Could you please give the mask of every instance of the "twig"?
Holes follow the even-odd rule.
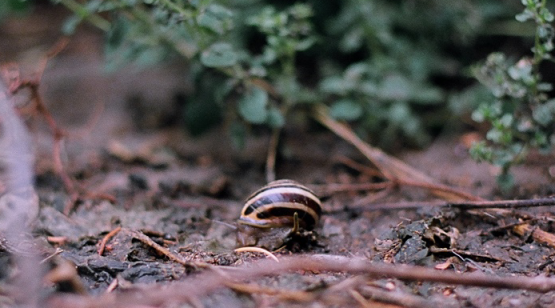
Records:
[[[144,244],[154,249],[161,254],[167,257],[172,261],[176,262],[185,266],[185,267],[200,268],[208,268],[212,267],[208,264],[203,262],[187,261],[182,258],[178,255],[163,247],[155,242],[149,237],[139,231],[131,231],[134,238],[139,240]]]
[[[390,182],[380,182],[378,183],[352,183],[344,184],[336,183],[317,185],[310,185],[310,188],[317,192],[319,196],[324,195],[330,195],[339,192],[365,191],[380,190],[391,187],[394,184]]]
[[[119,226],[107,234],[106,234],[102,240],[98,249],[98,252],[99,256],[102,256],[105,249],[105,247],[108,241],[113,237],[121,230],[121,226]]]
[[[308,292],[303,291],[299,291],[287,290],[265,287],[258,285],[252,284],[240,283],[226,282],[225,285],[230,288],[237,292],[251,295],[254,294],[264,294],[277,296],[283,300],[287,300],[299,302],[308,302],[314,300],[314,295]]]
[[[403,179],[397,179],[397,184],[402,185],[416,187],[427,189],[433,191],[442,191],[446,193],[450,193],[459,196],[463,200],[484,201],[484,199],[448,186],[446,185],[433,183],[419,182]]]
[[[138,304],[156,306],[161,306],[166,303],[186,302],[194,298],[199,298],[223,287],[228,283],[235,283],[250,280],[269,275],[281,275],[288,272],[300,271],[323,272],[334,272],[354,274],[365,274],[375,278],[394,278],[413,281],[426,281],[450,284],[483,287],[526,290],[544,293],[555,290],[555,279],[543,276],[532,277],[520,276],[493,276],[478,272],[461,274],[449,271],[439,271],[434,269],[418,266],[378,263],[371,263],[365,259],[360,259],[327,255],[318,255],[314,256],[298,256],[281,258],[279,264],[272,260],[263,260],[242,266],[229,271],[222,275],[215,271],[208,271],[186,280],[161,287],[154,287],[141,291],[141,297],[134,294],[124,293],[118,295],[117,301],[112,297],[103,296],[93,299],[81,297],[79,304],[74,297],[65,301],[63,295],[58,295],[56,300],[51,302],[50,307],[74,307],[78,304],[83,307],[94,307],[104,307],[119,304],[120,306]]]
[[[511,276],[505,277],[488,275],[478,272],[463,274],[445,271],[439,271],[421,266],[417,266],[381,263],[377,264],[371,263],[364,259],[351,258],[326,255],[319,255],[315,256],[282,257],[279,263],[269,260],[264,260],[251,264],[241,270],[227,272],[231,279],[245,280],[268,275],[274,275],[299,270],[317,272],[327,271],[336,272],[359,273],[367,274],[373,277],[385,277],[416,281],[427,281],[463,285],[512,289],[522,289],[540,292],[547,292],[555,290],[555,279],[542,276],[533,277],[519,276]],[[198,279],[194,279],[190,282],[195,284]],[[167,292],[171,291],[170,287]]]
[[[386,197],[387,196],[392,192],[394,187],[393,186],[389,186],[382,190],[373,194],[370,194],[362,198],[355,201],[354,204],[355,206],[360,204],[371,203],[376,202],[376,201]]]
[[[8,64],[3,66],[2,76],[9,85],[9,94],[14,95],[19,91],[27,87],[30,92],[30,99],[33,103],[31,112],[35,112],[41,116],[51,131],[53,136],[53,140],[52,157],[54,170],[62,180],[65,189],[69,196],[69,199],[64,208],[64,212],[66,215],[70,213],[81,194],[88,197],[97,197],[108,200],[112,202],[114,198],[110,196],[89,194],[86,190],[81,187],[76,187],[76,184],[65,169],[62,160],[62,147],[64,139],[71,135],[60,127],[47,107],[42,97],[39,92],[40,83],[45,69],[49,60],[56,56],[68,45],[69,38],[62,38],[45,54],[32,78],[24,79],[20,78],[17,64]],[[86,128],[88,131],[96,123],[104,106],[97,107]]]
[[[119,281],[118,283],[118,278],[116,278],[118,277],[114,278],[107,288],[105,292],[107,293],[111,293],[113,291],[117,288]]]
[[[356,207],[367,209],[373,209],[377,210],[388,209],[394,210],[403,209],[412,209],[426,207],[449,207],[458,208],[463,210],[495,208],[503,209],[518,208],[524,208],[546,206],[555,206],[555,198],[551,197],[549,198],[545,198],[521,200],[506,200],[484,201],[472,201],[456,202],[434,201],[399,202],[395,203],[364,204]]]
[[[255,252],[262,253],[269,257],[273,260],[277,262],[279,262],[279,260],[274,254],[267,250],[259,247],[241,247],[234,250],[234,251],[238,253],[243,252]]]
[[[47,242],[51,244],[64,245],[68,240],[69,239],[65,236],[47,236],[46,238]]]
[[[277,148],[279,143],[279,138],[281,130],[280,128],[274,128],[271,135],[268,150],[266,162],[266,180],[268,183],[274,181],[276,178],[275,168],[277,152]]]
[[[485,201],[479,201],[457,202],[451,204],[451,206],[456,207],[463,209],[489,208],[524,208],[544,206],[551,206],[555,205],[555,197],[550,197],[548,198],[544,198],[521,200],[507,200]]]
[[[480,259],[488,261],[509,262],[508,260],[501,259],[491,255],[485,254],[475,253],[468,251],[461,250],[450,248],[439,248],[435,246],[430,246],[430,252],[434,254],[445,253],[454,255],[460,258],[464,261],[467,259]],[[466,258],[462,257],[465,256]]]
[[[359,172],[370,176],[383,177],[383,175],[379,170],[372,168],[369,167],[363,164],[359,163],[348,157],[343,155],[340,155],[334,158],[334,159],[343,164]]]
[[[50,260],[56,256],[64,252],[64,250],[58,247],[57,247],[55,251],[48,256],[43,259],[38,263],[43,264]]]
[[[512,227],[512,231],[521,236],[531,235],[534,240],[535,241],[540,243],[545,244],[555,249],[555,235],[551,233],[541,230],[540,228],[534,227],[528,224],[522,224]]]
[[[375,307],[374,305],[369,303],[361,294],[354,290],[350,290],[349,293],[363,308],[370,308]],[[379,305],[378,305],[378,308],[381,306]]]
[[[75,14],[75,16],[79,16],[89,22],[93,25],[105,32],[109,31],[111,27],[111,23],[107,20],[97,14],[91,13],[85,6],[74,0],[60,0],[63,4]]]
[[[360,289],[360,294],[369,297],[373,300],[386,303],[400,306],[405,307],[418,308],[422,308],[439,307],[439,303],[424,299],[424,298],[399,291],[386,291],[382,289],[375,287],[369,286],[365,286]]]
[[[437,184],[432,178],[421,172],[413,168],[396,158],[389,156],[379,149],[373,147],[363,141],[348,127],[344,124],[337,122],[328,115],[327,108],[322,106],[314,109],[313,116],[317,121],[354,146],[376,166],[383,174],[386,178],[392,181],[397,181],[402,180],[414,182],[420,182],[430,184]],[[431,193],[448,201],[456,201],[467,200],[459,193],[453,193],[453,191],[447,191],[443,189],[431,189]]]

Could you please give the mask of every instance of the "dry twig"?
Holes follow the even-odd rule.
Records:
[[[260,286],[260,285],[241,283],[235,283],[229,282],[224,285],[230,288],[237,292],[248,294],[263,294],[277,296],[282,300],[286,300],[300,302],[309,302],[314,300],[314,294],[304,291],[300,291],[286,290],[274,288]]]
[[[346,192],[367,191],[380,190],[388,188],[394,185],[390,182],[381,182],[377,183],[350,183],[344,184],[338,183],[334,183],[318,185],[310,185],[310,188],[314,190],[319,196],[325,196],[340,192]]]
[[[360,288],[360,294],[370,298],[373,300],[390,304],[403,307],[422,308],[439,307],[439,303],[424,299],[424,298],[399,291],[387,291],[380,288],[369,286],[364,286]]]
[[[91,194],[81,187],[80,190],[86,193],[80,192],[76,189],[76,184],[64,167],[62,160],[62,148],[64,139],[70,135],[58,125],[52,114],[47,107],[42,97],[39,92],[40,83],[48,61],[57,55],[65,48],[69,41],[66,37],[56,43],[44,56],[39,65],[33,77],[26,79],[21,79],[18,65],[14,63],[10,63],[2,65],[2,76],[8,87],[8,92],[12,96],[24,89],[29,89],[30,95],[31,106],[24,106],[20,111],[24,109],[36,114],[40,115],[52,132],[53,138],[52,158],[54,170],[61,179],[69,196],[69,200],[66,204],[64,211],[66,215],[70,212],[82,193],[86,197],[102,198],[113,202],[114,198],[105,194]],[[90,127],[96,122],[103,108],[101,105],[95,112],[88,125]]]
[[[276,163],[277,151],[281,129],[277,128],[274,128],[271,135],[269,144],[268,149],[266,164],[266,180],[268,183],[273,181],[276,179],[275,166]]]
[[[119,226],[107,234],[106,234],[101,241],[98,251],[99,256],[102,256],[105,249],[105,247],[108,241],[113,237],[121,230],[121,226]]]
[[[481,209],[490,209],[494,208],[501,209],[510,209],[523,208],[547,206],[555,206],[555,198],[549,197],[551,198],[545,198],[521,200],[503,200],[487,201],[483,200],[477,201],[463,201],[457,202],[435,201],[395,202],[397,203],[361,204],[356,207],[360,208],[376,210],[391,209],[389,210],[412,209],[426,207],[449,207],[458,208],[462,210]]]
[[[208,268],[212,267],[208,264],[203,262],[187,261],[182,258],[178,255],[163,247],[141,232],[139,231],[131,231],[134,238],[140,240],[144,244],[154,249],[161,254],[167,257],[172,261],[179,263],[186,267],[195,268]]]
[[[249,252],[262,253],[267,256],[273,260],[277,262],[279,262],[279,259],[271,252],[263,248],[257,247],[241,247],[234,250],[234,251],[238,253],[243,252]]]
[[[334,161],[335,160],[363,174],[374,177],[383,177],[383,174],[378,170],[357,162],[350,158],[342,155],[334,157]]]
[[[321,255],[313,256],[298,256],[282,258],[278,264],[272,260],[263,260],[227,271],[224,276],[218,271],[208,271],[187,280],[162,287],[154,287],[150,289],[141,291],[141,297],[131,293],[118,294],[117,298],[110,296],[103,296],[93,299],[84,297],[78,298],[59,295],[50,302],[50,307],[98,307],[112,306],[127,307],[138,304],[156,306],[163,305],[167,303],[186,302],[195,298],[199,298],[225,286],[229,283],[235,283],[250,280],[269,275],[280,275],[287,272],[301,271],[320,272],[332,272],[356,274],[364,274],[374,278],[395,278],[403,280],[436,282],[450,284],[497,288],[529,290],[542,293],[555,291],[555,279],[542,276],[533,277],[519,276],[493,276],[478,272],[461,274],[448,271],[440,271],[420,266],[381,264],[371,263],[364,259],[358,259],[339,256]]]
[[[541,230],[540,228],[534,227],[528,224],[522,224],[513,226],[512,231],[521,236],[531,236],[536,242],[547,245],[555,249],[555,235],[551,233]]]
[[[314,118],[323,125],[354,146],[376,166],[389,181],[402,183],[402,181],[414,183],[420,183],[429,185],[430,192],[435,195],[449,201],[456,201],[467,200],[470,195],[464,192],[451,188],[446,190],[444,185],[436,183],[434,179],[411,167],[400,160],[390,156],[379,149],[373,147],[361,140],[350,128],[343,124],[336,121],[329,116],[325,107],[314,108]]]

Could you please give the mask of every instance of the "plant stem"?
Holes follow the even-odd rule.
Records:
[[[111,27],[111,23],[105,19],[96,14],[92,13],[84,6],[73,0],[60,0],[60,2],[82,19],[86,20],[98,28],[105,32],[109,31]]]

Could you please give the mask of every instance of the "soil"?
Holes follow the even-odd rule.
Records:
[[[31,230],[34,238],[40,241],[45,258],[57,248],[63,250],[45,262],[48,266],[36,280],[43,281],[36,296],[40,306],[63,307],[94,307],[111,300],[114,306],[139,307],[137,294],[144,293],[147,300],[157,290],[182,282],[199,285],[176,297],[153,303],[146,300],[145,307],[184,307],[189,305],[203,307],[307,306],[314,307],[350,306],[433,307],[553,307],[555,292],[537,292],[524,289],[508,289],[386,278],[340,271],[294,270],[220,284],[213,282],[200,292],[210,270],[194,264],[207,264],[224,268],[247,267],[269,257],[259,252],[236,253],[235,224],[247,196],[265,184],[265,164],[270,134],[262,129],[254,129],[243,149],[236,149],[226,134],[225,128],[219,126],[200,136],[189,135],[178,120],[183,109],[176,98],[191,90],[186,65],[174,63],[141,69],[129,66],[107,73],[102,57],[102,34],[85,27],[72,37],[67,47],[49,62],[40,83],[40,93],[59,126],[71,134],[63,143],[62,164],[74,182],[83,189],[70,215],[62,214],[71,198],[58,173],[52,157],[53,134],[39,117],[26,117],[35,151],[35,187],[40,200],[40,213]],[[538,229],[550,234],[555,231],[553,221],[555,210],[550,206],[492,212],[485,210],[462,210],[455,207],[433,207],[426,204],[438,200],[425,189],[401,185],[383,194],[365,191],[331,192],[332,184],[355,184],[375,182],[377,178],[344,163],[346,158],[369,167],[373,167],[354,147],[315,123],[313,129],[289,127],[282,133],[276,177],[293,179],[308,186],[323,198],[323,214],[309,241],[294,241],[273,254],[279,259],[289,256],[323,256],[362,259],[377,263],[416,265],[459,273],[480,272],[491,276],[514,277],[553,276],[554,246],[548,241],[539,241],[532,232]],[[507,198],[530,199],[552,196],[555,191],[553,172],[555,156],[535,156],[514,170],[518,185],[509,194],[501,195],[495,184],[496,168],[474,162],[467,154],[464,135],[445,134],[439,137],[426,149],[389,153],[440,182],[488,200]],[[23,74],[32,69],[45,52],[60,36],[58,30],[65,14],[55,11],[20,19],[11,19],[2,25],[0,45],[4,51],[1,60],[19,62]],[[21,299],[8,287],[16,283],[18,276],[12,251],[0,251],[0,306],[16,306]],[[423,205],[415,209],[372,210],[371,204],[386,204],[419,201]],[[523,222],[531,225],[530,231],[519,234],[509,227]],[[164,254],[160,247],[177,256],[178,260]],[[107,242],[103,252],[98,253],[103,239]],[[69,263],[69,275],[60,274]],[[147,244],[142,233],[156,244]]]

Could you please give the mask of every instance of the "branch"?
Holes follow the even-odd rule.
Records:
[[[395,203],[363,204],[365,205],[357,206],[354,208],[361,208],[377,210],[388,209],[393,210],[408,209],[412,209],[426,207],[452,207],[464,210],[476,209],[499,208],[503,209],[518,208],[540,207],[543,206],[555,206],[555,197],[550,197],[548,198],[531,199],[521,200],[507,200],[485,201],[472,201],[456,202],[434,201],[399,202]]]
[[[383,174],[386,178],[392,181],[402,183],[403,181],[412,183],[417,182],[429,185],[440,185],[444,188],[430,188],[431,193],[446,200],[451,201],[474,200],[481,199],[467,193],[459,191],[453,188],[445,189],[445,185],[438,184],[434,179],[404,163],[403,161],[388,155],[379,149],[373,147],[363,141],[347,126],[332,119],[328,114],[326,107],[322,106],[314,109],[313,117],[323,125],[354,146],[376,166]]]
[[[140,291],[140,296],[131,292],[118,294],[116,298],[113,294],[105,295],[95,298],[58,295],[52,298],[48,307],[104,307],[108,306],[127,307],[140,304],[147,306],[161,306],[168,303],[190,302],[226,286],[267,276],[275,276],[290,272],[300,271],[317,273],[322,272],[329,272],[367,275],[375,279],[392,278],[413,281],[427,281],[441,283],[482,287],[529,290],[543,293],[555,291],[555,279],[542,276],[533,277],[519,276],[497,276],[489,275],[479,272],[461,274],[450,271],[441,271],[429,268],[418,266],[378,263],[371,263],[365,259],[326,255],[315,255],[311,256],[281,257],[279,264],[272,260],[264,260],[234,268],[224,268],[220,267],[216,270],[211,270],[186,280],[161,287],[155,286]]]

